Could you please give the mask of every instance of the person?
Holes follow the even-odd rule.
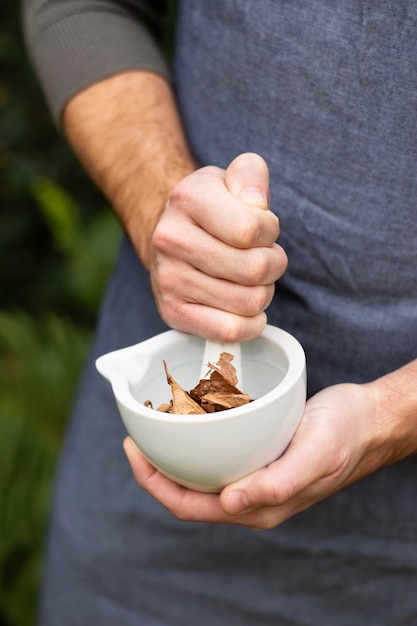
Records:
[[[229,0],[179,1],[172,72],[158,46],[164,12],[163,2],[95,0],[25,0],[24,11],[27,43],[56,121],[95,183],[104,191],[127,232],[102,307],[95,339],[83,376],[61,458],[56,487],[40,613],[41,626],[100,624],[192,625],[409,625],[417,622],[417,504],[415,499],[417,431],[417,315],[416,126],[417,2],[399,0],[383,2]],[[297,336],[307,354],[308,399],[303,419],[287,451],[277,461],[215,494],[202,494],[179,487],[151,467],[124,433],[110,389],[93,368],[95,356],[140,341],[170,327],[221,341],[246,341],[261,332],[267,320]]]

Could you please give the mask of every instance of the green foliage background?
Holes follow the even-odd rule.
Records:
[[[90,182],[54,127],[30,64],[22,39],[18,0],[6,0],[0,3],[0,355],[0,626],[29,626],[34,625],[45,532],[50,504],[52,480],[64,429],[83,358],[88,347],[98,307],[106,280],[113,264],[120,236],[120,227],[100,194]]]

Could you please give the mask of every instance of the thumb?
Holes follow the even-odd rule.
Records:
[[[268,167],[263,158],[254,153],[243,153],[234,159],[228,167],[225,173],[225,185],[232,194],[247,204],[253,205],[265,209],[269,207],[269,174]]]

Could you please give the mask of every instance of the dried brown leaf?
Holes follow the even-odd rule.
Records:
[[[172,402],[171,413],[180,414],[204,414],[207,412],[174,380],[168,370],[164,360],[164,365],[168,384],[171,386]]]
[[[242,392],[236,386],[238,381],[236,371],[232,363],[233,355],[223,351],[216,364],[208,363],[210,377],[206,379],[201,379],[197,385],[188,393],[179,385],[169,372],[165,361],[163,361],[168,383],[171,389],[172,397],[171,401],[160,405],[157,411],[179,414],[205,414],[241,406],[252,401],[248,394]],[[152,407],[152,402],[146,401],[146,405]]]
[[[251,402],[251,398],[246,394],[210,394],[204,395],[201,399],[203,407],[207,404],[213,405],[215,411],[229,409],[238,407],[247,404]]]
[[[216,364],[208,363],[209,370],[216,371],[228,381],[232,385],[236,386],[238,383],[238,379],[236,370],[232,363],[234,356],[226,352],[222,352],[219,357],[219,359]]]
[[[157,410],[161,412],[167,413],[171,413],[172,411],[172,402],[168,403],[163,403],[160,405],[159,405]]]
[[[229,359],[227,353],[221,353],[227,357],[222,362],[222,367],[210,366],[212,370],[209,379],[201,379],[195,388],[189,392],[191,397],[204,407],[205,411],[209,413],[236,407],[251,402],[251,397],[239,390],[224,374],[230,375],[232,366]],[[237,376],[233,376],[233,380],[237,380]],[[226,362],[226,367],[223,366]]]

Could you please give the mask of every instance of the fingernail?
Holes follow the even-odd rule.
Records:
[[[260,188],[252,187],[246,187],[248,188],[243,188],[240,192],[239,196],[242,201],[248,204],[258,206],[266,209],[268,203],[266,195]]]
[[[238,514],[243,512],[249,510],[250,506],[249,502],[245,493],[241,491],[236,491],[231,493],[226,497],[225,504],[225,510],[230,514]]]

